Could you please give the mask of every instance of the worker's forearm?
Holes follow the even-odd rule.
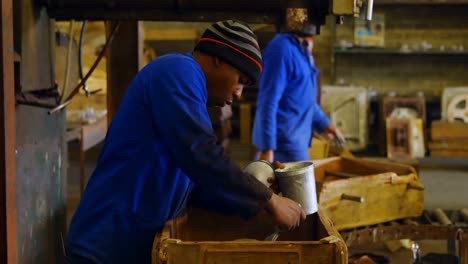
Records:
[[[269,161],[269,162],[273,162],[274,158],[274,151],[272,150],[264,150],[260,151],[259,155],[259,159]]]

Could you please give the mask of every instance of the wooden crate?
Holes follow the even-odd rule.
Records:
[[[429,142],[429,148],[431,156],[440,157],[468,157],[468,123],[453,122],[439,121],[433,121],[431,128],[431,142]]]
[[[409,159],[425,157],[424,130],[422,119],[403,119],[387,118],[386,123],[387,157],[391,159]]]
[[[387,148],[386,139],[386,118],[396,118],[400,119],[411,118],[418,118],[423,120],[423,126],[424,128],[426,117],[426,110],[425,99],[422,97],[384,97],[381,101],[379,119],[379,148],[382,154],[386,153]],[[409,111],[394,112],[396,109],[404,109]]]
[[[347,263],[347,249],[344,242],[330,220],[320,211],[316,214],[310,215],[304,223],[297,229],[291,232],[280,233],[278,241],[262,241],[275,230],[271,215],[262,211],[258,216],[250,220],[245,220],[238,217],[223,215],[201,209],[191,208],[183,215],[167,223],[162,233],[157,235],[155,239],[152,252],[153,256],[153,264],[169,263],[174,264],[199,263],[242,264],[253,263],[257,264],[264,263],[272,264],[295,263]]]
[[[391,117],[393,111],[398,108],[406,108],[414,110],[418,116],[406,117],[402,118],[421,118],[425,123],[426,117],[425,99],[422,97],[384,97],[382,104],[382,120],[384,121],[386,118]],[[394,116],[394,118],[401,118],[403,117]]]
[[[329,148],[330,146],[328,142],[319,138],[314,137],[311,142],[311,146],[308,150],[309,155],[312,160],[319,159],[327,158],[329,154]]]
[[[336,157],[327,159],[314,161],[315,167],[315,173],[319,205],[330,218],[338,230],[380,223],[402,218],[420,216],[423,210],[424,202],[424,194],[422,184],[415,171],[411,166],[400,164],[354,158]],[[331,175],[339,173],[340,177]],[[360,197],[363,201],[359,202]]]

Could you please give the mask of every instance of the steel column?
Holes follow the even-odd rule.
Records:
[[[0,57],[1,61],[0,66],[1,76],[0,99],[1,103],[0,112],[0,148],[1,152],[0,157],[0,255],[0,263],[6,263],[13,264],[18,263],[17,222],[16,193],[16,180],[15,135],[16,131],[15,126],[15,106],[14,83],[14,58],[13,35],[13,17],[12,0],[1,0],[0,10],[1,14],[0,35]]]

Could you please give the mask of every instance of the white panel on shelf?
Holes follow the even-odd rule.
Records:
[[[326,85],[322,87],[321,100],[321,106],[323,111],[327,114],[331,121],[343,134],[346,140],[346,147],[350,150],[354,151],[358,150],[362,150],[367,147],[368,139],[368,115],[369,103],[367,89],[362,87],[344,86],[328,86]]]

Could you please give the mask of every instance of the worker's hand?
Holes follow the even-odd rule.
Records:
[[[267,210],[272,214],[280,229],[281,230],[291,230],[299,226],[306,218],[305,213],[301,207],[298,203],[290,199],[273,194],[269,201],[267,205]]]
[[[273,163],[274,155],[274,151],[272,150],[263,150],[265,151],[260,151],[259,155],[259,159],[261,160],[265,160],[271,162],[269,163]]]
[[[323,133],[327,136],[329,140],[334,140],[336,139],[339,143],[343,145],[345,143],[345,139],[341,132],[334,126],[333,125],[329,125],[324,131]]]
[[[278,183],[275,178],[271,177],[270,176],[267,180],[267,182],[271,184],[270,187],[275,193],[279,193],[280,191],[278,184]],[[278,169],[282,169],[286,167],[285,166],[284,164],[277,161],[276,161],[272,163],[274,170]]]

